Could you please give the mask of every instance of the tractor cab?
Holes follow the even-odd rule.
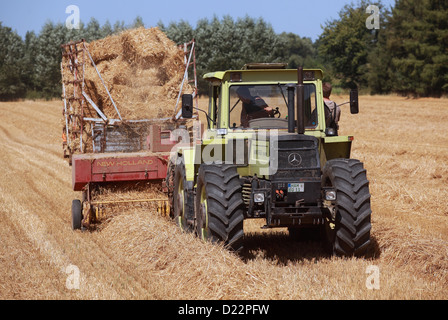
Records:
[[[242,70],[234,70],[223,72],[215,72],[206,74],[204,78],[210,82],[210,94],[209,113],[215,128],[241,129],[260,128],[269,128],[288,129],[288,119],[294,120],[295,109],[291,115],[288,106],[294,106],[295,94],[297,83],[297,70],[290,70],[282,68],[274,69],[280,67],[279,64],[257,64],[246,65]],[[304,97],[305,124],[308,130],[323,130],[319,124],[324,122],[326,118],[319,119],[317,104],[322,101],[322,97],[318,97],[317,93],[322,85],[322,72],[318,70],[305,70]]]

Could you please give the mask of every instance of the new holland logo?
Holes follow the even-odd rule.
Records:
[[[302,163],[302,159],[300,155],[301,154],[295,153],[291,153],[288,158],[288,161],[292,166],[297,167]]]

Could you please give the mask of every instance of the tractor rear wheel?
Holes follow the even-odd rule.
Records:
[[[72,225],[72,230],[79,230],[81,229],[83,216],[82,215],[82,204],[80,200],[73,200],[72,203],[71,211],[72,217],[71,223]]]
[[[325,222],[324,226],[325,230],[327,243],[333,254],[344,256],[360,256],[365,255],[370,243],[371,219],[371,213],[369,184],[363,164],[359,161],[354,159],[335,159],[327,162],[323,169],[322,188],[334,188],[336,192],[336,200],[332,201],[326,201],[327,209],[325,215]]]
[[[196,195],[195,202],[195,210],[198,236],[202,239],[214,242],[222,242],[228,248],[234,251],[240,251],[242,248],[242,242],[244,234],[243,227],[244,215],[243,210],[242,189],[236,166],[228,165],[208,165],[202,164],[199,169]]]

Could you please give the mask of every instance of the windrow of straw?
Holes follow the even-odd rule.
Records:
[[[141,210],[147,212],[157,212],[158,205],[163,206],[163,200],[167,201],[168,199],[166,195],[162,190],[161,184],[141,181],[143,182],[126,182],[105,184],[97,187],[92,194],[92,200],[101,203],[96,206],[102,211],[103,216],[92,227],[95,229],[100,230],[104,228],[114,217],[130,210]]]

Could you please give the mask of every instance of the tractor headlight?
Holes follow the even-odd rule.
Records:
[[[325,197],[325,200],[330,201],[335,201],[337,197],[336,195],[336,191],[335,190],[327,189],[327,191],[326,189],[324,193]]]
[[[257,203],[263,203],[265,199],[264,194],[265,193],[254,193],[254,202]]]

